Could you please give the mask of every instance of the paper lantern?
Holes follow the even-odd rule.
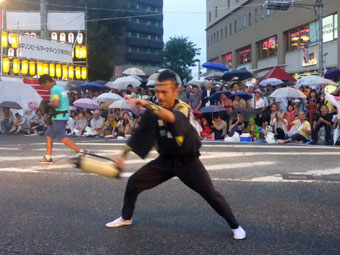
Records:
[[[81,57],[81,46],[77,45],[75,47],[75,57],[78,59],[82,58]]]
[[[76,69],[76,73],[75,71],[76,77],[76,79],[79,79],[77,80],[81,79],[81,67],[77,66]]]
[[[29,68],[28,64],[28,60],[22,60],[22,71],[21,69],[22,74],[27,75],[28,73]]]
[[[8,46],[8,32],[2,32],[1,35],[2,47],[7,48]]]
[[[12,46],[14,49],[18,48],[18,34],[14,33],[11,33],[10,36],[10,42]]]
[[[10,69],[10,62],[9,58],[3,58],[3,71],[4,73],[8,73]]]
[[[68,75],[70,79],[74,79],[74,66],[69,66],[69,70]]]
[[[83,39],[84,39],[83,33],[78,33],[77,38],[77,42],[78,44],[82,44],[83,43]]]
[[[49,66],[49,74],[51,77],[55,77],[55,72],[56,74],[55,69],[55,64],[54,63],[50,63]]]
[[[81,74],[82,72],[81,76],[83,77],[80,77],[84,80],[88,79],[87,78],[87,68],[86,67],[82,67],[81,71],[82,70]]]
[[[62,69],[61,64],[57,64],[56,67],[56,76],[57,78],[61,78],[62,76]]]
[[[20,71],[20,60],[18,59],[13,59],[13,73],[18,74]]]
[[[36,70],[35,61],[30,61],[29,64],[29,74],[32,76],[34,76],[36,72]]]
[[[49,74],[49,67],[48,63],[44,63],[43,66],[43,74]]]
[[[39,76],[43,75],[44,74],[43,69],[43,62],[38,62],[37,65],[37,72]]]
[[[82,59],[86,59],[87,57],[87,47],[86,46],[82,46],[81,49],[81,57]]]
[[[68,77],[68,66],[67,65],[63,65],[62,68],[62,72],[63,74],[62,75],[64,79],[67,79]]]

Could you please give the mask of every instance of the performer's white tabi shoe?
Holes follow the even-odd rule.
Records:
[[[134,220],[130,219],[132,220],[125,220],[121,217],[120,217],[115,220],[106,224],[105,226],[108,228],[114,228],[124,226],[132,225],[132,221]]]

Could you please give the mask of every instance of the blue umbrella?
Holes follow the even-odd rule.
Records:
[[[240,81],[245,80],[254,76],[245,68],[240,68],[242,69],[234,70],[233,70],[224,74],[222,77],[223,80],[227,81],[231,81],[233,79],[231,78],[237,77],[238,79],[236,80]]]
[[[327,71],[324,76],[324,78],[333,80],[334,81],[340,81],[340,68],[335,68],[337,69],[332,69]]]
[[[229,97],[232,99],[236,98],[234,97],[237,96],[241,96],[239,97],[247,101],[248,100],[253,97],[249,94],[245,92],[237,92],[233,94]]]
[[[104,90],[104,87],[100,84],[92,82],[88,82],[84,84],[79,87],[83,90]]]
[[[222,106],[212,105],[208,106],[207,106],[200,109],[200,112],[203,113],[212,113],[217,112],[226,111],[226,108]]]
[[[220,71],[224,72],[225,71],[229,71],[229,70],[225,65],[213,62],[207,62],[202,65],[203,67],[208,69]]]
[[[215,101],[215,100],[219,100],[221,94],[225,94],[228,98],[229,97],[232,95],[229,90],[222,90],[224,91],[219,91],[210,96],[209,99]]]

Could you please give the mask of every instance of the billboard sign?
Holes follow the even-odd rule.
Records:
[[[49,61],[67,63],[72,63],[72,45],[64,43],[56,42],[51,41],[32,37],[20,35],[19,40],[19,45],[20,57],[31,59],[36,59],[45,61]]]

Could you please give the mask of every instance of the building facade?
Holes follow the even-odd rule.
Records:
[[[280,64],[288,73],[299,75],[314,73],[319,69],[318,30],[314,8],[308,9],[295,7],[291,7],[286,11],[267,10],[263,5],[264,0],[206,0],[207,10],[207,26],[206,30],[207,60],[224,64],[231,68],[240,68],[245,67],[249,70],[263,69]],[[323,38],[324,68],[328,69],[340,66],[340,41],[338,37],[338,29],[340,6],[340,0],[325,0],[323,14]],[[315,0],[306,0],[298,3],[315,4]],[[260,76],[264,72],[257,74]]]
[[[133,17],[129,18],[125,26],[124,31],[119,44],[111,51],[116,65],[115,72],[116,77],[121,76],[122,71],[129,67],[134,66],[140,67],[142,69],[147,73],[151,73],[158,69],[161,65],[162,61],[160,53],[163,48],[163,0],[129,0],[128,4],[129,9],[133,10]]]

